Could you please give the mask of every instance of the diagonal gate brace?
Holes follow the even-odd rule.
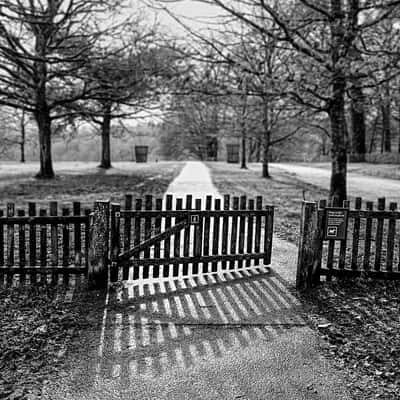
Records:
[[[167,238],[173,234],[177,233],[191,223],[185,219],[172,227],[166,230],[160,234],[153,237],[139,244],[128,251],[123,253],[119,254],[118,261],[127,261],[132,257],[139,254],[140,252],[157,243]]]

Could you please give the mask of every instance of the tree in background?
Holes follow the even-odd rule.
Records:
[[[110,16],[120,5],[120,1],[90,0],[24,0],[18,1],[0,0],[0,104],[24,111],[32,114],[37,124],[40,153],[40,168],[37,178],[54,178],[51,151],[52,126],[54,121],[68,117],[66,106],[88,96],[88,88],[80,75],[81,70],[91,56],[93,63],[93,55],[91,51],[96,43],[112,34],[118,22],[114,23]]]

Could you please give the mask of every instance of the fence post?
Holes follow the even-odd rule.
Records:
[[[320,246],[322,242],[322,229],[321,221],[318,216],[319,215],[318,211],[317,204],[312,202],[303,202],[302,207],[299,245],[298,254],[298,260],[296,282],[296,288],[299,290],[306,290],[316,284],[319,279],[320,260],[321,256]]]
[[[96,201],[94,205],[94,210],[90,217],[90,230],[88,280],[89,289],[99,289],[107,287],[108,273],[109,240],[110,232],[109,226],[110,208],[110,201]]]

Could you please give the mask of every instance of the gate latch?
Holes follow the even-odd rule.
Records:
[[[199,224],[200,220],[200,216],[197,214],[190,214],[189,219],[190,224],[196,225]]]

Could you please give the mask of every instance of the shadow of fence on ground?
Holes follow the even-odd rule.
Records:
[[[112,293],[104,323],[96,369],[96,382],[112,380],[114,386],[118,381],[124,384],[143,377],[155,377],[176,369],[188,369],[201,363],[220,358],[229,352],[261,342],[270,341],[294,327],[306,325],[299,312],[300,303],[289,291],[284,280],[277,273],[266,273],[265,269],[259,268],[255,274],[248,271],[234,271],[223,274],[212,274],[201,277],[136,285],[129,285],[122,290]]]

